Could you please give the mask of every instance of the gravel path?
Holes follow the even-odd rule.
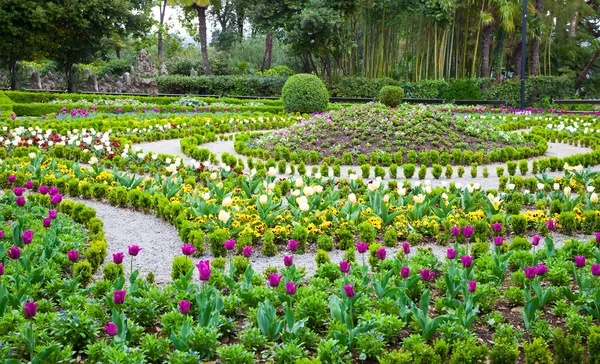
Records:
[[[155,276],[155,283],[162,284],[171,281],[171,269],[173,258],[181,254],[181,247],[182,243],[175,227],[152,215],[147,215],[141,212],[116,207],[103,203],[91,200],[84,200],[74,199],[74,201],[81,202],[97,210],[97,215],[104,223],[104,229],[108,245],[107,256],[104,263],[112,262],[112,253],[124,252],[126,258],[123,262],[127,277],[129,273],[129,263],[128,246],[135,244],[143,248],[134,261],[134,269],[140,270],[140,277],[146,277],[150,270]],[[98,279],[103,275],[100,268],[94,277]]]
[[[430,180],[432,186],[445,185],[450,182],[460,183],[464,185],[471,183],[477,183],[481,185],[482,189],[498,189],[498,178],[496,175],[496,167],[503,166],[507,176],[506,163],[493,163],[477,167],[477,177],[473,178],[470,176],[471,167],[465,166],[465,174],[459,179],[457,171],[458,167],[454,166],[454,173],[452,179],[447,179],[444,174],[438,181],[432,176],[432,168],[428,168],[427,174],[425,179]],[[148,152],[153,152],[169,154],[182,157],[185,163],[190,163],[191,159],[183,154],[180,147],[179,139],[173,139],[149,143],[137,144],[134,146]],[[581,154],[591,152],[589,148],[559,143],[548,143],[548,149],[544,156],[528,159],[530,172],[532,168],[532,161],[553,156],[562,158],[576,154]],[[218,141],[204,144],[199,147],[206,148],[216,154],[218,159],[224,153],[228,153],[246,161],[247,157],[237,154],[234,149],[233,141]],[[345,178],[349,175],[349,171],[352,170],[359,176],[361,176],[360,166],[341,166],[341,177]],[[562,172],[547,172],[546,174],[552,177],[558,177],[565,174]],[[418,176],[418,166],[416,166],[415,177],[408,180],[411,182],[419,181]],[[404,180],[401,165],[398,168],[398,180]],[[487,166],[489,174],[487,178],[483,178],[483,169]],[[287,172],[283,177],[298,176],[298,174],[291,175],[291,171],[288,166]],[[388,168],[383,167],[386,171],[386,177],[382,180],[389,180]],[[371,168],[371,173],[370,178],[374,179],[374,168]],[[592,167],[593,171],[600,171],[600,166]],[[524,177],[529,177],[533,176],[529,171]],[[307,166],[309,172],[313,166]],[[330,167],[330,175],[333,175],[332,169]],[[520,175],[519,170],[516,174]],[[443,171],[445,174],[445,166]]]

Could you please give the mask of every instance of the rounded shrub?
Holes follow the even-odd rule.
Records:
[[[298,74],[288,78],[282,90],[282,100],[286,111],[291,112],[309,113],[326,111],[329,101],[329,94],[323,82],[316,76],[308,74]]]
[[[385,86],[380,89],[379,95],[379,102],[389,107],[397,107],[402,101],[404,97],[404,91],[401,87],[397,86]]]

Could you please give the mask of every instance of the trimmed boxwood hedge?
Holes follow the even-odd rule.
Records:
[[[279,77],[257,76],[253,75],[245,76],[200,76],[196,77],[173,75],[171,76],[158,77],[158,87],[161,93],[170,94],[184,94],[227,95],[252,96],[276,96],[281,95],[282,89],[287,79],[286,77]]]
[[[282,91],[282,100],[286,111],[291,112],[309,113],[316,112],[322,112],[326,110],[329,103],[329,97],[327,89],[321,80],[316,76],[309,74],[297,74],[289,78],[285,84]]]

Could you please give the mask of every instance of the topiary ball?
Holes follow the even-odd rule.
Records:
[[[404,97],[404,91],[401,87],[397,86],[388,86],[381,87],[379,94],[379,102],[389,107],[397,107],[402,101]]]
[[[288,78],[282,90],[282,99],[286,112],[296,112],[305,113],[322,112],[326,110],[329,102],[329,94],[323,82],[316,76],[309,74],[298,74]]]

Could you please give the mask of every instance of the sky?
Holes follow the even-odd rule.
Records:
[[[178,18],[182,15],[182,11],[177,7],[167,6],[165,20],[166,23],[170,25],[170,32],[176,32],[181,34],[184,38],[184,43],[196,43],[193,39],[182,26]],[[207,39],[210,44],[212,33],[212,26],[211,22],[207,20]],[[154,17],[158,22],[160,18],[160,12],[159,7],[154,7],[153,12]]]

